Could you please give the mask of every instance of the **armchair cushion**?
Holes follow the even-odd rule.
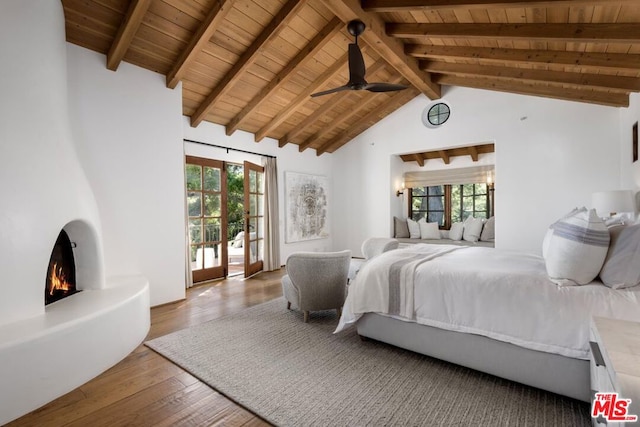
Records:
[[[305,311],[340,309],[345,301],[347,278],[352,253],[348,250],[337,252],[299,252],[291,254],[286,261],[286,269],[287,273],[282,280],[283,294],[285,299],[300,310]]]

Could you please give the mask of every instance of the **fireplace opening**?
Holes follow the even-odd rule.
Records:
[[[76,274],[73,250],[74,245],[66,232],[62,229],[54,246],[49,263],[47,274],[45,290],[45,306],[80,291],[76,289]]]

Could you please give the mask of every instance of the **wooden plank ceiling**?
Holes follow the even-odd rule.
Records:
[[[279,145],[297,144],[300,151],[314,149],[318,155],[335,150],[421,93],[432,99],[439,99],[443,86],[461,86],[622,107],[628,106],[629,93],[640,91],[640,0],[190,0],[63,0],[68,41],[106,55],[106,67],[116,72],[122,60],[165,75],[168,88],[183,84],[183,112],[195,127],[204,120],[225,126],[228,135],[240,129],[254,134],[257,142],[268,136],[279,140]],[[353,39],[346,30],[346,21],[360,18],[368,27],[359,39],[367,69],[367,81],[407,84],[409,88],[400,92],[376,93],[364,91],[345,91],[312,99],[309,94],[346,84],[348,77],[346,49]]]

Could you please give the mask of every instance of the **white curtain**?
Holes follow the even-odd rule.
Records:
[[[185,159],[183,163],[183,175],[185,178],[184,192],[185,202],[184,206],[185,220],[185,285],[187,289],[193,286],[193,279],[191,265],[191,259],[190,255],[191,251],[190,238],[189,222],[188,209],[188,200],[186,188],[186,155],[184,152],[184,145],[183,148],[183,159]]]
[[[453,184],[483,183],[487,181],[487,173],[494,174],[494,165],[485,165],[463,168],[427,171],[407,172],[403,175],[405,188],[415,188],[440,185]]]
[[[278,184],[277,183],[277,163],[276,158],[265,158],[264,161],[265,174],[264,172],[265,188],[264,225],[265,229],[264,238],[264,248],[263,271],[269,271],[277,270],[281,267],[279,234],[280,236],[279,223]]]

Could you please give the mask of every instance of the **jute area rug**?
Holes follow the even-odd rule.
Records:
[[[311,312],[309,323],[303,323],[301,312],[287,310],[285,299],[277,299],[229,316],[183,330],[146,342],[148,346],[220,392],[271,423],[281,426],[590,426],[588,404],[498,378],[374,341],[362,341],[354,329],[336,335],[332,334],[338,320],[335,311]]]

